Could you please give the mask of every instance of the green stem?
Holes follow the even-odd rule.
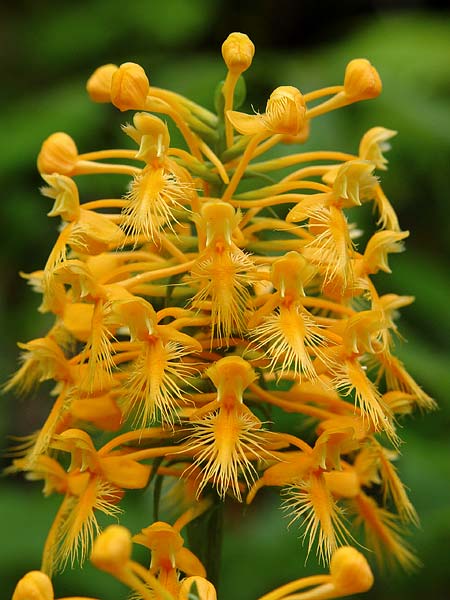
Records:
[[[202,562],[205,567],[207,574],[207,578],[218,590],[222,553],[224,511],[225,503],[216,496],[214,503],[211,508],[195,519],[186,525],[186,530],[190,548]]]

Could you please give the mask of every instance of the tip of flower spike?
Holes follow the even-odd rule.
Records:
[[[111,103],[122,111],[131,110],[138,110],[144,108],[150,85],[147,76],[144,70],[140,65],[130,62],[121,64],[112,76],[111,85]]]
[[[330,572],[334,585],[341,595],[347,595],[361,593],[367,591],[372,587],[374,579],[370,568],[364,556],[354,548],[349,546],[345,546],[336,550],[332,557],[330,565]]]
[[[111,102],[111,95],[112,77],[118,69],[118,66],[114,64],[107,64],[97,68],[87,81],[86,89],[90,97],[94,102],[103,103],[107,103]]]
[[[72,174],[78,159],[78,149],[73,139],[67,134],[63,132],[56,132],[48,137],[43,143],[37,161],[37,165],[38,169],[41,174],[49,174],[56,173],[64,175],[70,175]]]
[[[229,35],[222,45],[222,55],[227,67],[231,72],[239,74],[250,68],[255,51],[255,47],[253,43],[247,35],[239,32],[234,32]]]
[[[345,73],[344,82],[344,93],[351,102],[375,98],[382,92],[382,83],[379,75],[377,71],[367,59],[354,59],[348,63]]]
[[[18,582],[12,597],[12,600],[53,600],[54,596],[53,587],[50,578],[44,573],[40,571],[30,571]]]
[[[105,531],[99,535],[95,541],[91,555],[91,561],[96,567],[113,575],[121,571],[130,559],[132,546],[131,534],[125,527],[118,525],[111,525],[105,529]]]

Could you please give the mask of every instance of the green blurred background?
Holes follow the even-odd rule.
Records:
[[[393,274],[379,281],[381,290],[416,296],[415,304],[402,311],[399,328],[409,343],[399,342],[398,351],[419,383],[439,402],[440,411],[406,420],[401,434],[405,442],[399,467],[423,522],[421,528],[411,532],[410,538],[425,566],[409,577],[403,573],[381,573],[367,599],[445,599],[449,597],[450,497],[449,433],[450,429],[450,380],[449,376],[450,290],[448,277],[449,221],[448,200],[450,161],[450,17],[437,2],[353,1],[342,3],[321,1],[171,0],[90,1],[24,0],[2,4],[0,18],[0,54],[2,78],[0,122],[1,240],[0,271],[0,327],[1,337],[0,378],[3,382],[17,366],[16,340],[25,341],[45,333],[46,319],[36,311],[39,301],[17,274],[42,268],[55,237],[55,222],[45,217],[50,205],[38,192],[41,182],[34,165],[42,140],[57,129],[73,135],[81,152],[124,144],[119,125],[130,118],[109,106],[91,104],[84,90],[85,80],[100,63],[134,61],[143,65],[154,85],[176,90],[212,108],[214,88],[225,72],[220,53],[221,43],[231,31],[245,31],[256,44],[256,57],[247,77],[248,105],[263,110],[268,93],[278,85],[294,85],[305,91],[341,82],[346,63],[352,58],[366,57],[379,69],[385,88],[380,98],[330,114],[314,122],[309,147],[355,152],[361,135],[376,124],[399,131],[389,155],[389,171],[382,176],[383,187],[398,212],[402,227],[411,231],[406,253],[392,258]],[[251,508],[227,510],[220,600],[250,600],[282,583],[320,569],[311,558],[304,568],[305,554],[295,530],[288,531],[274,493],[261,493]],[[43,499],[38,485],[4,477],[0,482],[0,600],[9,600],[15,581],[27,570],[39,567],[40,551],[60,498]],[[0,405],[0,446],[7,446],[7,434],[26,434],[39,426],[49,406],[44,391],[31,398],[2,397]],[[109,600],[126,597],[122,588],[87,565],[81,572],[69,570],[55,579],[56,595],[90,595]],[[129,500],[126,522],[135,532],[151,521],[148,496],[137,494]]]

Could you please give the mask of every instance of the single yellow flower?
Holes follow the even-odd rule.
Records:
[[[261,429],[261,422],[243,402],[243,395],[245,390],[255,378],[255,374],[249,363],[238,356],[230,356],[221,359],[210,368],[207,373],[217,388],[217,398],[197,412],[200,416],[193,415],[188,433],[186,449],[194,451],[194,464],[200,468],[201,478],[198,490],[199,495],[209,482],[215,487],[222,500],[227,493],[233,493],[238,500],[242,500],[240,476],[249,487],[256,477],[257,473],[252,461],[268,457],[270,453],[267,449],[269,433]]]
[[[128,204],[122,209],[123,218],[122,226],[127,236],[143,236],[145,240],[150,240],[158,242],[163,228],[167,227],[174,234],[174,227],[177,222],[174,215],[175,210],[185,210],[186,199],[194,192],[192,181],[187,178],[181,179],[178,172],[162,167],[158,168],[148,167],[135,177],[125,198]]]
[[[280,86],[274,90],[267,101],[266,110],[264,114],[249,115],[235,111],[231,111],[227,112],[227,117],[237,131],[244,135],[252,135],[264,133],[268,135],[273,134],[279,134],[295,136],[301,132],[305,123],[306,106],[301,92],[296,88],[292,86]]]
[[[201,350],[200,344],[189,336],[178,331],[170,325],[159,325],[156,314],[152,306],[143,299],[131,299],[117,303],[114,310],[123,324],[129,328],[131,341],[134,345],[136,355],[126,370],[126,382],[122,400],[122,404],[125,416],[134,415],[134,425],[146,426],[159,418],[165,423],[173,424],[177,417],[176,412],[183,394],[183,389],[190,387],[188,379],[195,373],[195,366],[182,360],[195,351]]]
[[[183,572],[187,576],[195,576],[206,577],[206,572],[204,567],[200,561],[188,548],[184,547],[184,540],[178,531],[166,522],[154,522],[153,524],[145,528],[138,534],[133,537],[133,541],[146,547],[151,550],[151,556],[150,573],[154,575],[167,591],[177,597],[180,590],[179,572]]]
[[[246,328],[245,321],[245,311],[250,298],[250,286],[255,280],[255,268],[250,256],[240,249],[233,240],[233,232],[238,225],[241,216],[230,205],[223,202],[212,202],[203,204],[200,217],[197,221],[197,226],[206,238],[205,248],[201,250],[191,272],[190,283],[199,287],[198,291],[192,299],[192,307],[196,309],[209,308],[211,315],[211,324],[213,336],[225,341],[235,333],[239,335],[243,334]]]
[[[284,506],[290,517],[290,525],[301,519],[303,532],[303,538],[307,539],[308,555],[317,541],[317,552],[320,560],[326,564],[330,561],[331,556],[339,546],[343,545],[350,536],[343,519],[342,511],[333,498],[324,476],[320,471],[312,471],[309,476],[292,484],[287,488],[285,504]]]
[[[270,358],[270,369],[278,371],[280,378],[289,371],[301,378],[303,376],[310,380],[317,378],[313,363],[314,356],[321,355],[320,347],[325,343],[323,328],[314,320],[314,316],[301,304],[305,294],[305,287],[313,277],[316,271],[298,252],[289,252],[284,257],[276,259],[272,265],[271,276],[274,287],[277,291],[269,297],[253,318],[251,324],[262,318],[262,322],[251,330],[251,335],[255,342],[257,349],[266,349]]]

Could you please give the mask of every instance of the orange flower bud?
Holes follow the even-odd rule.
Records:
[[[118,69],[117,65],[111,64],[107,64],[101,66],[95,70],[88,80],[86,86],[87,91],[91,99],[95,102],[103,103],[111,101],[111,92],[112,78],[114,74]]]
[[[382,83],[377,71],[367,59],[354,59],[348,63],[345,73],[344,82],[344,93],[352,102],[374,98],[378,96],[382,90]]]
[[[222,55],[226,64],[228,69],[232,72],[240,74],[249,68],[252,62],[255,50],[254,44],[246,34],[235,32],[229,35],[222,45]]]
[[[113,74],[111,82],[111,102],[122,111],[137,109],[143,108],[148,94],[150,85],[144,69],[139,64],[128,62],[122,64],[117,71]]]
[[[54,600],[54,594],[52,584],[50,578],[44,573],[40,571],[30,571],[18,582],[11,600]]]
[[[76,165],[78,158],[78,150],[74,141],[69,135],[63,132],[56,132],[48,137],[43,144],[37,160],[37,165],[38,169],[41,174],[49,174],[56,173],[64,175],[71,175]]]
[[[99,535],[95,541],[91,555],[91,562],[98,568],[109,573],[114,574],[120,572],[130,559],[132,546],[131,535],[129,531],[125,527],[118,525],[111,525],[105,529],[103,533]]]
[[[213,584],[208,581],[204,578],[199,576],[192,576],[184,579],[182,582],[179,593],[178,600],[189,600],[192,596],[190,592],[193,585],[196,584],[198,597],[201,600],[216,600],[217,596],[216,591]]]
[[[332,557],[330,565],[330,572],[335,588],[339,591],[341,595],[347,595],[361,593],[367,591],[372,587],[374,578],[370,568],[364,556],[354,548],[349,546],[343,547],[336,550]]]

